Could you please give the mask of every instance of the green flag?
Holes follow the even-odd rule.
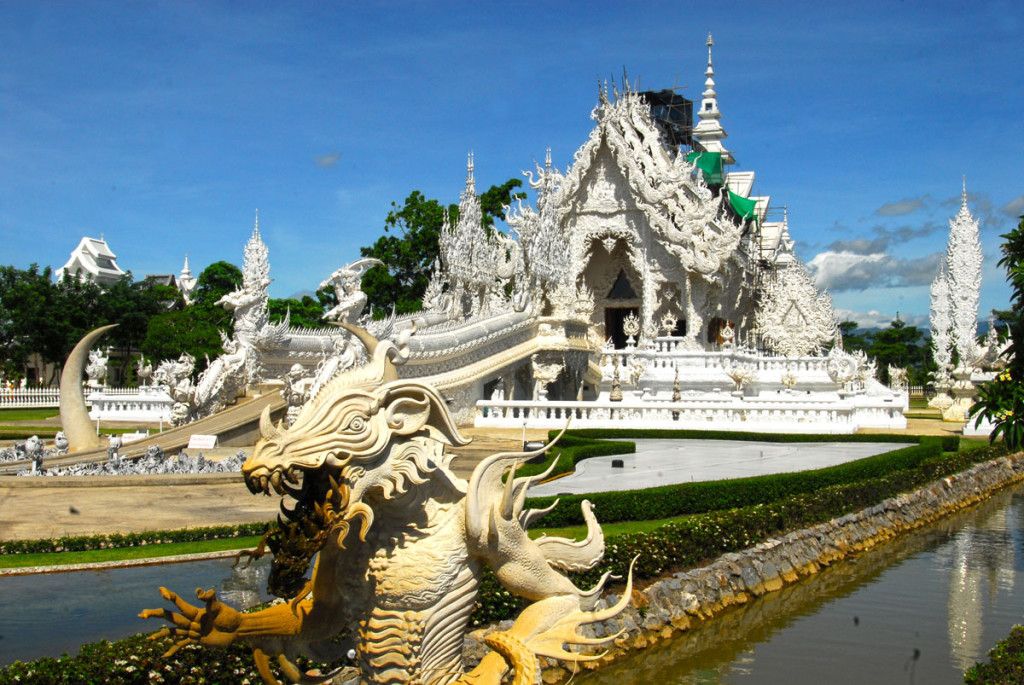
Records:
[[[742,197],[731,191],[728,191],[730,203],[735,212],[744,219],[755,217],[755,209],[757,204],[757,200]]]
[[[688,162],[693,164],[702,171],[705,181],[708,185],[721,185],[724,179],[723,172],[722,153],[710,152],[691,151],[685,155],[684,159]]]

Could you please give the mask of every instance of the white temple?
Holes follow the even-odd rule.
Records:
[[[873,363],[842,351],[830,296],[817,290],[794,252],[787,219],[770,220],[769,198],[752,196],[754,171],[733,172],[717,102],[710,39],[705,88],[696,126],[692,125],[692,103],[672,92],[601,91],[592,116],[596,125],[565,173],[554,167],[549,151],[543,167],[526,174],[536,197],[534,207],[521,202],[505,212],[511,235],[483,229],[471,155],[457,223],[442,230],[439,257],[420,313],[368,324],[375,336],[395,338],[408,358],[399,375],[426,379],[445,395],[459,423],[499,426],[561,427],[570,415],[575,426],[647,426],[800,432],[851,432],[866,426],[903,427],[907,393],[890,391],[875,380]],[[242,382],[283,385],[290,404],[300,404],[336,371],[358,362],[358,350],[339,329],[301,330],[267,324],[265,312],[266,259],[232,298],[248,302],[244,322],[236,308],[236,339],[225,346],[246,352]],[[261,243],[257,229],[246,249],[246,265]]]
[[[101,235],[100,239],[83,237],[78,245],[71,253],[68,262],[56,272],[56,277],[59,281],[66,276],[92,281],[101,286],[107,286],[115,283],[126,273],[116,264],[116,256]]]

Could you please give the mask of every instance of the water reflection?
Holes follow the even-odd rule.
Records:
[[[1020,536],[1016,519],[1007,507],[976,524],[966,527],[957,534],[952,542],[937,552],[937,556],[949,566],[948,630],[951,653],[960,670],[965,670],[978,660],[980,654],[986,651],[981,644],[985,607],[999,602],[1000,595],[1012,595],[1015,580],[1013,539]]]
[[[255,562],[247,569],[232,570],[233,558],[186,563],[41,575],[0,577],[0,665],[65,653],[76,654],[80,645],[104,639],[113,640],[158,629],[157,622],[136,618],[141,609],[165,606],[157,591],[163,585],[188,598],[197,587],[216,588],[219,596],[236,607],[247,608],[269,599],[265,589],[270,563],[266,559]]]
[[[1024,536],[1024,486],[1000,494],[976,510],[961,514],[854,559],[836,565],[794,585],[751,602],[638,656],[592,674],[577,676],[575,683],[620,685],[654,682],[669,684],[826,682],[833,683],[962,683],[963,670],[973,664],[1024,615],[1024,593],[1013,594],[1018,585],[1016,551]]]

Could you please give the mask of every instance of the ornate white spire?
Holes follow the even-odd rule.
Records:
[[[967,205],[966,185],[964,181],[961,206],[955,218],[950,221],[950,232],[946,257],[949,279],[950,308],[952,316],[953,342],[962,361],[973,362],[976,354],[976,332],[983,254],[979,239],[979,223],[972,215]]]
[[[953,345],[952,334],[952,317],[947,260],[943,260],[940,266],[940,271],[930,286],[930,319],[933,353],[933,358],[937,367],[936,379],[948,384],[949,373],[951,369],[951,354]]]
[[[188,254],[186,253],[182,270],[180,276],[177,281],[179,289],[186,303],[191,304],[193,295],[196,285],[197,279],[193,277],[189,265],[188,258]]]
[[[711,49],[714,43],[710,31],[706,43],[708,50],[708,60],[705,72],[706,76],[705,87],[698,116],[700,121],[693,131],[693,138],[703,149],[709,152],[717,152],[722,154],[723,163],[732,163],[734,159],[721,142],[727,135],[720,123],[721,114],[718,107],[715,85]]]

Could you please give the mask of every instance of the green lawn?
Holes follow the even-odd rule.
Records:
[[[57,416],[59,416],[59,408],[8,408],[6,409],[0,409],[0,422],[9,421],[18,421],[41,420]]]
[[[177,543],[170,543],[122,548],[75,552],[24,554],[10,554],[0,556],[0,568],[22,568],[38,566],[47,566],[141,559],[229,550],[237,550],[253,548],[258,544],[260,536]]]

